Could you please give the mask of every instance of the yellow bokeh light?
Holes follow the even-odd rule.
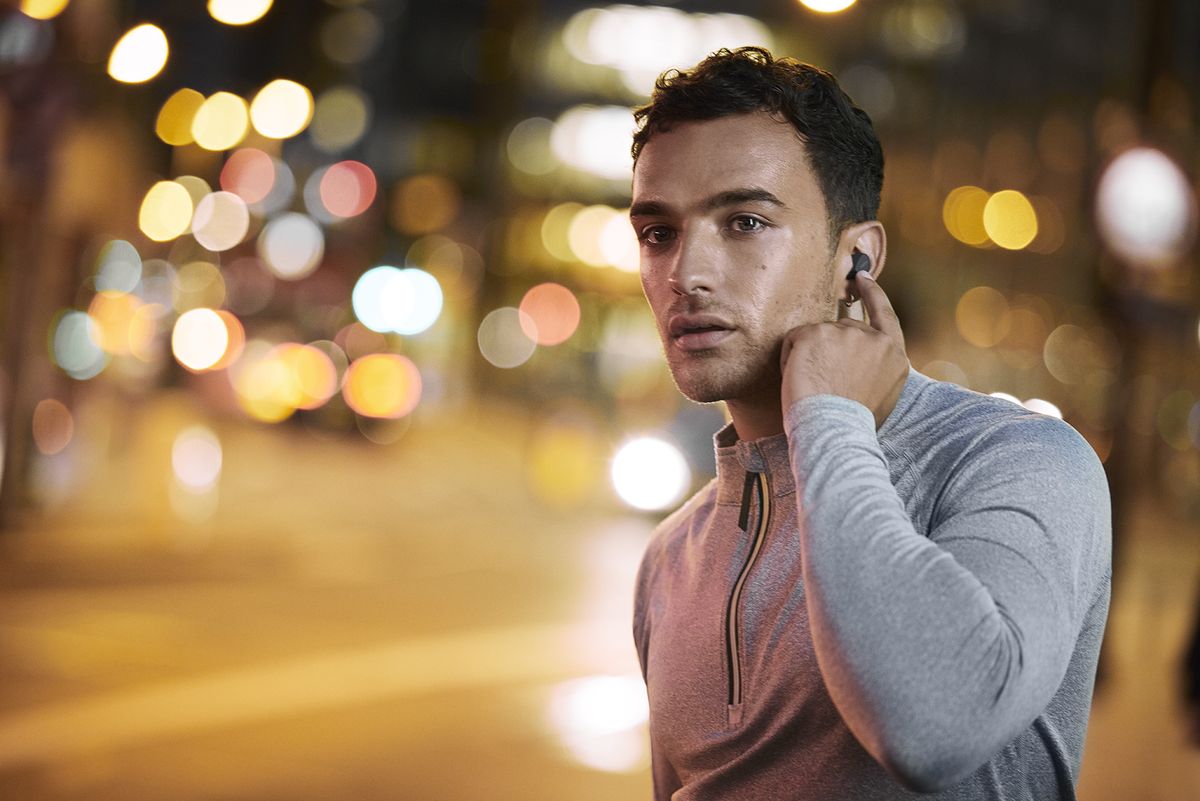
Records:
[[[21,0],[20,11],[27,16],[35,19],[44,20],[52,19],[64,10],[68,4],[69,0]]]
[[[978,347],[987,348],[994,346],[1008,335],[1011,325],[1011,316],[1008,302],[1004,295],[997,290],[987,286],[977,286],[963,294],[956,307],[955,317],[959,332],[966,341]]]
[[[139,212],[138,224],[141,231],[149,238],[158,242],[165,242],[176,238],[188,230],[193,215],[193,204],[187,189],[176,181],[160,181],[153,185],[144,197]]]
[[[572,219],[585,207],[577,202],[566,202],[553,207],[545,216],[541,225],[541,235],[542,243],[547,252],[561,261],[570,261],[574,259],[569,240],[569,231]]]
[[[204,95],[190,88],[183,88],[172,94],[162,106],[156,120],[155,133],[165,143],[176,146],[186,145],[193,142],[192,127],[195,114],[204,101]]]
[[[835,13],[843,11],[855,4],[856,0],[800,0],[801,4],[810,10],[822,13]]]
[[[1026,247],[1037,236],[1038,230],[1037,216],[1031,203],[1021,192],[1014,190],[1002,190],[994,194],[987,200],[982,217],[985,230],[990,239],[1001,247],[1012,250],[1016,250]]]
[[[602,245],[603,235],[607,227],[621,215],[615,209],[604,205],[593,205],[580,210],[572,219],[568,229],[568,241],[572,252],[578,260],[592,266],[603,266],[609,263]],[[627,228],[629,228],[627,220],[622,220]]]
[[[246,348],[253,354],[235,366],[230,376],[240,406],[251,418],[264,422],[279,422],[291,416],[295,409],[290,400],[297,395],[294,375],[288,366],[278,356],[279,352],[261,340],[257,340]]]
[[[250,106],[250,117],[255,130],[267,138],[284,139],[295,136],[307,127],[313,116],[313,97],[305,86],[290,80],[278,79],[272,81],[259,90]]]
[[[157,26],[147,23],[135,27],[122,36],[113,49],[108,62],[107,69],[109,75],[120,82],[129,83],[141,83],[156,77],[165,65],[169,54],[169,46],[164,32]]]
[[[291,372],[293,379],[289,385],[292,395],[288,400],[290,405],[298,409],[314,409],[322,405],[338,390],[338,379],[336,367],[327,354],[310,345],[303,345],[295,343],[286,343],[276,348],[275,355]]]
[[[391,209],[391,222],[398,231],[412,235],[431,233],[445,227],[457,217],[461,206],[461,195],[456,185],[448,178],[435,174],[423,174],[408,178],[397,185],[393,195]]]
[[[414,409],[420,400],[422,385],[420,373],[411,360],[398,354],[382,353],[365,356],[352,363],[347,371],[343,388],[343,394],[348,405],[362,416],[382,418],[398,418],[406,415]]]
[[[951,191],[947,196],[943,206],[943,221],[948,232],[958,241],[975,246],[981,246],[990,242],[983,223],[983,211],[989,198],[989,193],[976,186],[960,186]]]
[[[272,6],[274,0],[208,0],[207,9],[212,18],[222,23],[233,26],[247,25],[261,19]]]
[[[182,314],[176,322],[172,335],[172,352],[179,363],[189,370],[199,372],[212,369],[223,357],[229,345],[229,337],[225,322],[214,310],[206,308],[190,310]]]
[[[192,134],[196,143],[202,148],[212,151],[222,151],[232,148],[243,139],[249,129],[249,112],[245,101],[237,95],[227,92],[217,92],[206,99],[196,111],[192,126]]]

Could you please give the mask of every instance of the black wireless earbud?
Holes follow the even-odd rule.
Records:
[[[853,281],[857,273],[865,270],[869,272],[870,266],[870,257],[856,250],[851,254],[852,262],[852,267],[850,271],[846,276],[847,280]]]

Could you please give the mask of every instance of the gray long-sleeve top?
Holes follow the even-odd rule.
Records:
[[[931,792],[936,799],[1072,799],[1078,777],[1098,655],[1111,593],[1111,505],[1101,463],[1087,442],[1067,423],[931,378],[910,369],[900,400],[877,433],[872,412],[855,401],[827,394],[801,399],[786,413],[786,434],[745,443],[728,427],[716,436],[718,477],[657,528],[638,571],[633,633],[649,696],[655,799],[696,799],[904,799]]]

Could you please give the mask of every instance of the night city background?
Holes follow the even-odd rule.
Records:
[[[639,282],[637,243],[628,222],[633,116],[662,70],[690,66],[717,48],[755,44],[830,69],[875,122],[887,158],[881,215],[891,242],[882,284],[899,313],[912,365],[925,374],[1064,418],[1105,462],[1114,504],[1114,591],[1078,795],[1093,801],[1193,801],[1200,797],[1200,709],[1187,707],[1183,660],[1200,602],[1200,276],[1196,241],[1200,132],[1200,5],[1186,0],[663,0],[658,4],[592,4],[579,0],[8,0],[0,13],[0,798],[28,800],[649,799],[645,696],[630,633],[633,575],[654,523],[713,475],[712,439],[725,411],[688,402],[674,389]]]

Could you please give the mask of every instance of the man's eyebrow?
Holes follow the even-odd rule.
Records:
[[[747,187],[728,190],[713,195],[702,201],[701,208],[706,211],[750,202],[766,203],[786,208],[786,204],[770,191],[756,187]],[[639,201],[631,206],[629,214],[630,218],[660,216],[667,216],[670,208],[667,204],[657,201]]]
[[[653,201],[639,201],[631,206],[629,213],[630,218],[654,216],[665,216],[667,211],[667,206],[661,202]]]
[[[786,208],[786,204],[772,193],[764,189],[756,187],[732,189],[713,195],[704,201],[703,206],[704,210],[711,210],[727,206],[750,202],[756,202],[767,203],[781,207]]]

